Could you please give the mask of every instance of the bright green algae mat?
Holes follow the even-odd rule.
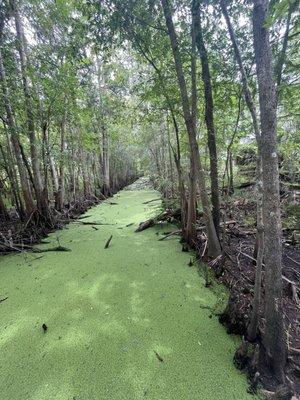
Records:
[[[157,197],[159,193],[149,190],[122,191],[111,200],[119,204],[103,203],[87,212],[88,218],[81,220],[102,222],[108,225],[91,226],[73,223],[63,230],[50,235],[51,244],[41,245],[45,247],[57,245],[57,236],[61,245],[71,248],[71,252],[50,252],[41,254],[11,255],[0,258],[0,298],[9,297],[0,304],[0,400],[136,400],[140,399],[161,400],[239,400],[254,399],[247,391],[246,377],[233,367],[232,359],[238,339],[228,336],[210,309],[218,302],[217,295],[205,288],[196,266],[190,268],[186,265],[192,255],[182,252],[177,237],[158,242],[158,234],[166,230],[166,226],[152,228],[140,233],[134,233],[137,224],[157,212],[160,202],[143,203]],[[105,250],[104,245],[110,235],[114,235],[110,247]],[[43,322],[49,327],[45,334],[42,329]],[[164,362],[159,361],[155,351],[163,358]]]

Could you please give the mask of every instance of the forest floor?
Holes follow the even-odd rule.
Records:
[[[226,227],[226,242],[224,246],[225,256],[221,261],[212,267],[218,280],[229,288],[230,294],[229,302],[224,313],[220,316],[220,321],[227,326],[228,333],[246,335],[248,323],[252,310],[253,292],[256,269],[254,259],[254,252],[256,231],[255,227],[256,205],[252,199],[250,190],[233,197],[230,203],[227,219],[234,222]],[[294,393],[300,394],[300,329],[299,310],[300,306],[299,293],[300,263],[300,252],[299,243],[295,242],[292,235],[299,231],[299,205],[288,205],[287,208],[283,202],[283,248],[282,266],[283,280],[283,300],[284,322],[287,342],[288,360],[286,371],[287,380]],[[264,386],[272,390],[275,384],[273,373],[267,368],[263,360],[259,360],[257,367],[260,373],[260,380]],[[259,337],[263,337],[265,319],[261,318],[259,329]],[[203,244],[198,251],[201,255]],[[263,300],[261,313],[263,316]],[[286,213],[291,209],[292,213]],[[262,276],[264,282],[264,270]],[[264,290],[261,296],[264,297]]]
[[[29,253],[7,255],[0,258],[0,349],[1,353],[0,376],[1,398],[7,400],[127,400],[143,399],[186,400],[244,400],[255,398],[247,392],[247,378],[234,367],[232,359],[241,338],[228,334],[216,318],[229,297],[224,287],[214,283],[207,289],[197,263],[189,268],[190,254],[183,252],[176,236],[164,241],[157,240],[169,226],[157,226],[140,233],[134,233],[138,223],[157,213],[161,206],[158,192],[145,190],[125,190],[88,211],[84,219],[71,223],[62,230],[49,235],[48,242],[37,246],[44,249],[59,244],[71,250],[64,252]],[[109,246],[104,248],[112,234]],[[92,223],[83,225],[80,221]],[[143,203],[158,198],[147,204]]]

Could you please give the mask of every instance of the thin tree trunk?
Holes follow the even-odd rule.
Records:
[[[97,72],[98,87],[99,97],[99,102],[100,106],[99,113],[101,113],[101,120],[102,142],[102,174],[103,180],[102,191],[103,195],[107,197],[111,195],[110,180],[110,174],[109,151],[109,139],[107,134],[107,130],[105,124],[103,110],[102,95],[101,90],[102,92],[101,79],[101,66],[100,61],[98,56],[96,56]],[[102,78],[103,80],[103,75]]]
[[[227,148],[227,155],[225,163],[225,170],[223,176],[223,182],[222,193],[226,193],[231,196],[234,192],[233,177],[233,166],[232,153],[231,149],[234,142],[234,140],[238,131],[239,123],[241,112],[241,94],[239,95],[238,106],[238,112],[233,134]],[[227,178],[228,180],[227,185],[227,189],[225,192],[225,179],[227,173]]]
[[[266,322],[263,340],[268,361],[279,381],[284,383],[285,379],[284,371],[286,362],[286,346],[283,319],[282,294],[282,251],[281,230],[282,232],[280,209],[279,182],[278,157],[277,152],[276,115],[277,103],[271,52],[268,29],[265,25],[269,0],[254,0],[253,15],[253,23],[254,45],[259,94],[261,129],[262,174],[263,182],[263,211],[265,262],[265,316]]]
[[[277,89],[278,93],[279,93],[282,80],[282,75],[288,44],[289,35],[290,29],[290,25],[292,14],[294,11],[299,5],[299,0],[294,0],[289,3],[288,13],[286,23],[286,27],[281,51],[279,55],[278,60],[276,67],[276,79]]]
[[[176,118],[173,111],[171,106],[170,111],[174,127],[176,142],[176,150],[173,149],[173,154],[178,176],[178,190],[180,195],[181,213],[181,225],[184,239],[186,239],[186,235],[187,217],[188,206],[185,187],[184,180],[181,163],[181,153],[179,135],[179,130]]]
[[[22,192],[19,187],[19,181],[17,173],[15,166],[15,159],[11,139],[6,125],[4,125],[5,132],[7,144],[7,157],[1,145],[0,146],[1,151],[4,162],[6,168],[7,174],[10,180],[13,195],[18,213],[22,222],[26,219],[26,212],[24,208],[23,200],[21,197]]]
[[[197,179],[198,181],[204,216],[208,239],[208,244],[209,256],[216,257],[221,253],[221,249],[218,237],[215,228],[212,217],[210,203],[206,192],[205,175],[201,164],[197,139],[196,125],[191,112],[185,79],[184,77],[177,39],[171,13],[169,1],[167,0],[161,0],[165,17],[167,27],[172,49],[180,93],[185,123],[188,135],[190,147],[191,156],[196,169]]]
[[[193,22],[193,26],[195,38],[195,42],[199,53],[202,67],[202,79],[204,86],[205,108],[205,120],[207,128],[208,138],[208,144],[210,159],[210,169],[211,191],[212,213],[216,231],[219,236],[220,216],[220,208],[219,193],[217,151],[215,130],[214,123],[214,115],[213,111],[214,109],[212,89],[210,70],[207,53],[203,38],[200,14],[200,0],[193,0],[192,8]]]
[[[60,125],[60,159],[59,166],[58,187],[56,199],[56,208],[58,211],[62,211],[64,206],[65,198],[65,161],[64,157],[66,144],[66,116],[64,115]]]
[[[174,195],[174,173],[173,169],[172,150],[171,141],[169,127],[168,118],[166,118],[166,129],[167,133],[168,149],[168,154],[169,174],[168,174],[171,181],[171,196],[173,199]]]
[[[9,218],[9,214],[4,203],[4,201],[2,197],[1,193],[3,189],[1,183],[0,186],[0,220],[3,221],[7,221],[11,218]]]
[[[102,162],[103,182],[103,193],[106,197],[111,195],[110,180],[109,158],[109,140],[107,134],[106,127],[102,126]]]
[[[228,185],[229,193],[234,193],[233,173],[233,160],[232,153],[233,152],[229,151],[229,172]]]

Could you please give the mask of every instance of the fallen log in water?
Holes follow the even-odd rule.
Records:
[[[42,249],[28,245],[24,244],[14,243],[12,244],[0,243],[0,252],[6,253],[18,251],[18,252],[31,251],[29,252],[39,253],[57,251],[64,252],[71,251],[70,249],[60,245],[58,246],[45,249]]]
[[[147,220],[140,223],[139,226],[135,231],[136,232],[140,232],[153,226],[157,223],[160,222],[172,222],[172,220],[181,218],[180,217],[181,213],[180,209],[175,209],[177,210],[168,210],[164,211],[155,217]]]
[[[161,198],[156,198],[142,203],[143,204],[147,204],[157,201],[161,201]]]
[[[176,235],[182,233],[182,230],[177,230],[172,232],[171,232],[160,238],[159,241],[162,241],[171,236]]]
[[[110,225],[112,224],[102,222],[90,221],[82,221],[78,220],[80,221],[74,221],[83,225],[95,225],[93,226],[98,225]]]
[[[154,219],[150,219],[148,220],[140,223],[138,228],[134,231],[136,232],[140,232],[155,225],[155,223]]]

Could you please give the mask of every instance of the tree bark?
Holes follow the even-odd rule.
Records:
[[[212,89],[210,70],[207,53],[203,37],[200,15],[200,0],[193,0],[192,8],[193,26],[195,38],[195,42],[199,53],[202,67],[202,79],[204,86],[205,108],[205,119],[208,136],[208,146],[210,158],[210,169],[211,191],[212,212],[215,228],[218,236],[219,235],[220,217],[220,207],[219,192],[217,152],[216,139],[214,121],[214,109]]]
[[[3,221],[9,221],[9,214],[4,203],[4,201],[1,194],[2,189],[2,185],[0,185],[0,220]]]
[[[256,68],[258,81],[261,127],[262,178],[263,182],[263,212],[265,260],[265,317],[266,321],[265,332],[263,340],[269,364],[273,369],[277,379],[281,382],[285,382],[284,370],[286,362],[286,346],[283,319],[282,296],[282,253],[280,204],[279,187],[279,177],[277,147],[276,120],[277,100],[268,29],[265,25],[269,0],[254,0],[253,15],[253,27]]]
[[[65,197],[65,161],[64,157],[66,144],[66,116],[64,115],[60,125],[60,156],[59,169],[58,184],[58,188],[56,198],[56,204],[55,206],[58,211],[62,211],[63,207],[64,207]]]
[[[109,142],[107,134],[106,127],[102,125],[102,163],[103,183],[102,191],[105,197],[111,196],[110,179],[109,158]]]
[[[201,164],[197,139],[196,124],[191,112],[185,79],[183,71],[181,58],[178,45],[177,38],[172,18],[169,1],[167,0],[161,0],[172,49],[174,61],[177,77],[185,123],[188,135],[191,155],[196,169],[197,179],[198,181],[204,216],[208,239],[208,244],[209,256],[216,257],[221,253],[221,249],[218,237],[216,233],[215,227],[213,222],[210,204],[206,191],[205,177],[203,169]]]
[[[6,171],[10,181],[11,187],[12,192],[16,207],[17,211],[21,221],[26,221],[26,213],[24,208],[23,199],[21,198],[22,194],[22,190],[20,190],[19,183],[18,175],[15,166],[16,163],[14,155],[13,148],[10,136],[6,125],[3,124],[5,132],[6,139],[7,145],[7,155],[0,144],[0,148]]]

